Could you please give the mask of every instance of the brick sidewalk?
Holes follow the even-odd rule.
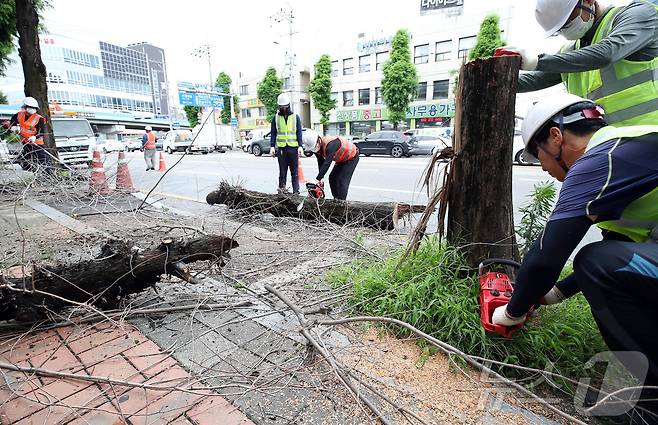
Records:
[[[222,397],[205,390],[194,393],[171,389],[161,390],[138,388],[70,379],[54,379],[18,372],[2,370],[0,378],[0,423],[4,425],[15,424],[91,424],[95,425],[144,424],[191,424],[254,425],[247,417]],[[177,362],[135,328],[127,324],[122,328],[106,325],[61,328],[30,335],[25,338],[0,336],[0,362],[81,375],[108,378],[139,384],[148,384],[164,387],[199,388],[204,385],[180,367]]]

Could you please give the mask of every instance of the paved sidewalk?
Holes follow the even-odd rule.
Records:
[[[107,378],[132,383],[133,387],[109,383],[102,383],[66,378],[51,379],[22,372],[2,371],[0,378],[0,424],[91,424],[95,425],[144,424],[197,424],[254,425],[251,421],[224,398],[214,393],[180,366],[176,361],[131,325],[119,326],[104,324],[94,326],[68,327],[36,333],[24,338],[17,336],[0,336],[0,362],[84,376]],[[139,385],[153,385],[164,389],[147,389]]]

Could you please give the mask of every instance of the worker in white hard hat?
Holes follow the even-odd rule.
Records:
[[[37,101],[32,97],[26,97],[19,112],[11,117],[9,121],[9,125],[14,132],[18,134],[22,145],[22,150],[18,161],[23,164],[23,168],[34,170],[39,166],[45,167],[48,162],[48,157],[44,149],[45,118],[38,113],[39,106]]]
[[[658,125],[614,127],[607,125],[603,108],[589,100],[570,94],[562,94],[542,99],[530,109],[522,125],[522,135],[527,153],[539,159],[543,168],[563,182],[557,202],[544,230],[525,257],[516,279],[514,292],[509,303],[496,309],[493,315],[493,323],[510,326],[522,323],[531,307],[536,304],[556,304],[582,290],[606,344],[645,386],[658,386],[658,316],[655,312],[658,289],[658,163]],[[639,406],[650,411],[630,410],[629,406],[621,412],[628,415],[626,423],[658,423],[658,391],[645,389]],[[579,251],[573,262],[574,273],[558,283],[562,268],[593,224],[609,232],[604,240],[588,244]],[[613,412],[609,409],[593,413],[608,416]]]
[[[279,167],[278,192],[283,194],[287,191],[286,187],[287,171],[290,169],[293,191],[297,195],[299,192],[298,170],[299,162],[299,157],[302,152],[302,126],[301,121],[298,115],[292,111],[290,97],[285,93],[281,93],[277,99],[278,111],[274,116],[271,123],[270,142],[270,155],[277,156]]]
[[[145,133],[142,139],[142,147],[144,154],[144,158],[146,165],[146,171],[155,170],[155,165],[157,161],[156,156],[156,137],[152,130],[152,127],[147,125],[145,128]]]
[[[359,151],[357,145],[348,140],[339,136],[321,136],[314,130],[307,129],[303,133],[303,145],[304,151],[314,153],[318,162],[318,167],[319,171],[315,181],[312,183],[320,184],[331,166],[332,162],[335,164],[329,176],[329,183],[331,192],[334,199],[346,200],[351,180],[359,160]]]
[[[518,92],[528,92],[538,90],[564,83],[568,92],[594,101],[605,109],[607,120],[611,125],[620,126],[658,123],[658,2],[646,0],[635,0],[622,7],[608,7],[595,0],[537,0],[535,14],[538,22],[543,28],[547,37],[557,33],[570,41],[557,54],[534,54],[527,50],[510,47],[522,56],[522,69],[531,72],[522,72],[519,77]]]

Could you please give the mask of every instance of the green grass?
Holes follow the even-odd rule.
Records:
[[[455,249],[439,243],[434,239],[427,239],[421,246],[417,253],[403,264],[394,276],[393,272],[402,252],[397,253],[382,261],[359,261],[329,273],[328,278],[333,285],[350,285],[353,289],[351,303],[356,311],[364,314],[391,317],[407,322],[423,331],[472,355],[543,370],[552,363],[554,372],[573,378],[582,376],[583,364],[594,355],[606,349],[586,301],[579,295],[557,305],[548,307],[541,307],[525,326],[510,339],[484,332],[479,320],[479,287],[476,274],[469,269],[461,255]],[[509,376],[524,376],[506,368],[504,373]],[[398,328],[391,328],[399,335],[406,335],[405,331]]]

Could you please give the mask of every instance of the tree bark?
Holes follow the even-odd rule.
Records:
[[[493,257],[519,259],[514,230],[512,195],[512,157],[514,130],[514,115],[517,83],[520,58],[508,56],[476,60],[464,64],[460,71],[456,110],[454,147],[455,157],[453,164],[451,185],[448,191],[448,216],[447,237],[450,244],[463,247],[466,258],[473,267],[483,259]]]
[[[159,282],[161,274],[172,274],[190,282],[190,276],[181,263],[189,263],[197,261],[221,261],[228,256],[230,250],[238,246],[236,240],[223,236],[210,235],[187,241],[166,240],[154,249],[140,252],[131,241],[110,240],[102,247],[100,255],[95,259],[87,260],[72,264],[62,264],[51,266],[35,263],[25,278],[19,277],[11,278],[0,276],[0,320],[17,319],[23,321],[35,321],[47,315],[48,311],[58,311],[72,304],[53,296],[58,296],[77,303],[88,303],[101,308],[116,308],[120,299],[131,293],[137,293]]]
[[[248,213],[270,213],[275,216],[282,217],[296,217],[307,220],[318,221],[328,221],[335,224],[367,227],[382,230],[392,230],[396,228],[398,220],[412,213],[421,213],[425,210],[425,206],[399,203],[376,203],[327,199],[314,199],[314,198],[280,194],[269,194],[248,190],[221,182],[219,190],[208,193],[206,199],[209,204],[224,204],[233,209],[241,209]],[[298,212],[298,207],[303,200],[303,208]]]
[[[33,0],[16,0],[16,26],[18,34],[19,47],[18,51],[21,59],[25,82],[24,89],[25,95],[36,98],[39,105],[39,114],[44,117],[46,122],[45,126],[44,143],[51,155],[57,157],[57,151],[53,135],[48,98],[48,92],[46,80],[47,73],[41,57],[39,41],[39,17]]]

